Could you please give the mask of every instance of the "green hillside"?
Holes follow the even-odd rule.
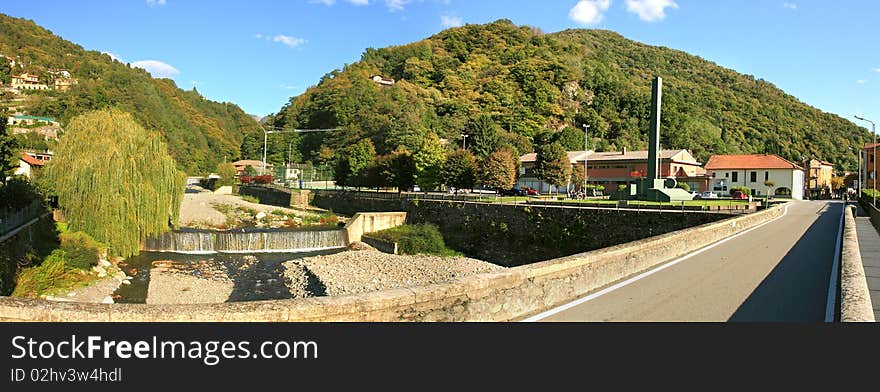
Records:
[[[242,140],[247,133],[260,132],[258,124],[235,104],[211,102],[199,95],[197,91],[184,91],[176,87],[173,81],[166,79],[153,79],[147,72],[113,60],[108,55],[95,51],[88,51],[55,35],[31,21],[0,15],[0,53],[18,59],[24,66],[16,70],[0,69],[0,73],[25,72],[38,75],[42,81],[53,80],[49,71],[66,69],[79,83],[66,92],[53,91],[28,93],[26,106],[27,114],[59,118],[63,126],[72,116],[111,105],[131,113],[139,123],[147,129],[161,132],[165,137],[171,154],[182,169],[191,174],[199,174],[214,170],[217,164],[225,159],[229,162],[239,157]]]
[[[521,153],[533,150],[534,144],[557,139],[569,148],[583,148],[582,124],[590,124],[591,147],[599,150],[646,149],[651,77],[664,77],[663,148],[688,148],[703,162],[714,153],[776,153],[792,161],[815,156],[837,163],[839,169],[855,170],[858,145],[869,139],[869,132],[846,120],[804,104],[768,82],[724,68],[684,52],[636,43],[610,31],[574,29],[548,35],[530,27],[519,27],[504,19],[487,25],[471,25],[447,30],[420,42],[381,49],[367,49],[360,61],[325,75],[318,85],[291,99],[268,123],[277,127],[320,128],[344,128],[325,137],[323,152],[315,140],[299,146],[304,159],[329,159],[334,151],[361,137],[371,137],[379,153],[386,153],[401,145],[413,150],[427,133],[433,132],[461,146],[461,132],[470,133],[467,144],[477,152],[498,144],[512,145]],[[393,87],[379,85],[369,78],[376,74],[397,80]]]

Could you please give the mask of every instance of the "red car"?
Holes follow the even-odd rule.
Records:
[[[538,190],[533,188],[528,187],[526,188],[525,188],[527,196],[528,195],[539,195],[539,194]]]
[[[743,192],[739,190],[735,190],[731,192],[731,195],[732,199],[744,200],[748,200],[748,196]]]

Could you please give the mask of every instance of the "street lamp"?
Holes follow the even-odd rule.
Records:
[[[462,138],[463,142],[463,146],[462,148],[463,150],[466,149],[466,138],[470,136],[466,133],[461,133],[460,135]]]
[[[588,130],[591,126],[588,124],[582,124],[585,131],[584,144],[584,180],[583,191],[585,195],[586,193],[587,185],[588,181],[587,170],[588,146]]]
[[[855,115],[854,117],[859,120],[867,122],[872,125],[873,142],[872,163],[872,185],[873,205],[876,206],[876,195],[877,191],[876,182],[876,149],[877,145],[876,134],[876,127],[874,122],[865,118]],[[867,167],[867,158],[866,160],[865,165]]]

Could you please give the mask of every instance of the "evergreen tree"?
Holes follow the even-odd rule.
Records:
[[[469,137],[467,141],[469,148],[474,154],[476,158],[483,159],[486,157],[498,147],[500,128],[489,115],[481,115],[468,123],[468,131]]]
[[[441,170],[446,157],[446,151],[439,138],[436,134],[430,133],[422,142],[422,144],[418,151],[413,155],[413,159],[415,166],[415,180],[421,189],[426,192],[430,190],[438,189],[442,183]]]
[[[7,119],[6,111],[2,110],[0,113],[0,182],[5,183],[7,177],[12,176],[15,170],[18,166],[18,151],[19,149],[15,139],[10,133],[7,133],[6,125]]]
[[[443,167],[442,175],[446,185],[452,187],[459,189],[473,189],[476,179],[477,166],[475,157],[470,151],[458,149],[449,155]]]
[[[538,150],[535,166],[535,173],[539,179],[549,184],[559,187],[567,185],[569,182],[572,168],[565,149],[559,143],[551,143],[549,144],[540,146]]]
[[[480,180],[483,185],[487,187],[499,190],[510,189],[516,183],[516,165],[515,161],[517,160],[509,149],[505,148],[500,148],[492,153],[484,160],[480,170]]]
[[[45,168],[46,179],[52,184],[72,231],[84,231],[99,241],[109,243],[112,253],[125,257],[137,254],[141,243],[145,238],[167,231],[171,225],[176,226],[186,179],[185,174],[179,170],[159,132],[147,131],[136,122],[132,116],[116,108],[88,113],[71,119],[60,142],[55,157]]]

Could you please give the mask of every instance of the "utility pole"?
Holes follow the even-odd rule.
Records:
[[[877,142],[876,127],[874,122],[865,118],[856,115],[855,118],[869,123],[872,125],[873,142],[872,161],[872,185],[873,205],[876,206],[876,196],[877,192],[876,181],[877,183],[876,176],[877,178],[876,169],[877,165],[876,160],[877,160],[876,155]],[[865,161],[867,167],[867,158]]]
[[[273,133],[305,133],[324,132],[335,131],[341,128],[323,129],[293,129],[285,130],[277,128],[273,128],[267,131],[263,126],[258,124],[264,133],[264,145],[263,149],[262,170],[264,175],[266,170],[267,150],[267,146],[268,134]]]

